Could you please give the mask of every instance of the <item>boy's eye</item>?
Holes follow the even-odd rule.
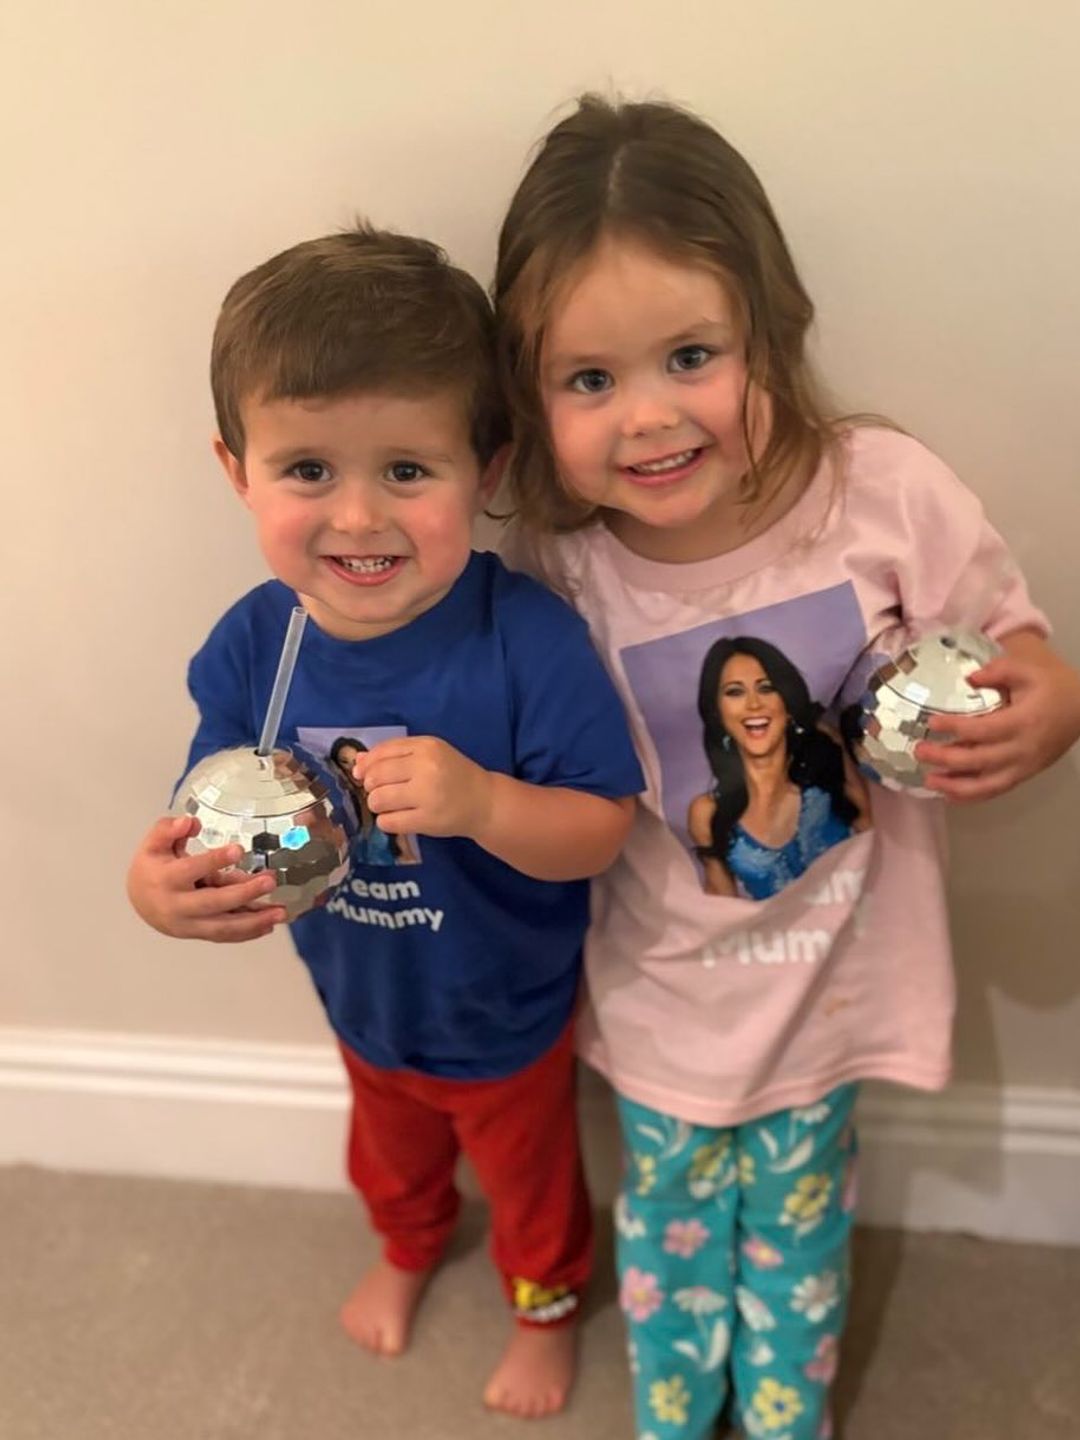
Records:
[[[570,388],[580,393],[591,394],[599,394],[607,390],[612,385],[612,378],[608,372],[600,369],[581,370],[572,376],[570,382]]]
[[[712,356],[713,352],[706,347],[699,345],[688,345],[677,348],[672,354],[669,363],[671,370],[678,372],[692,371],[702,368]]]
[[[388,477],[397,482],[405,483],[414,482],[425,477],[428,473],[418,462],[406,461],[398,461],[392,463],[387,470]]]
[[[316,460],[303,460],[293,465],[287,473],[306,483],[319,483],[329,478],[329,469],[324,463]]]

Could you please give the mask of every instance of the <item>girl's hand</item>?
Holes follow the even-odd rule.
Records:
[[[932,728],[933,736],[952,736],[953,743],[921,742],[915,756],[931,770],[925,784],[955,802],[979,801],[1002,794],[1057,761],[1080,737],[1080,675],[1033,632],[1017,632],[1003,641],[1004,652],[970,677],[972,685],[993,687],[1004,691],[1008,703],[1002,709],[983,716],[941,718]]]
[[[491,805],[491,774],[441,739],[419,736],[384,741],[357,756],[352,773],[366,791],[369,808],[379,819],[379,828],[390,834],[411,833],[432,836],[460,836],[473,839],[486,823]]]
[[[199,832],[199,821],[187,816],[161,818],[144,837],[132,861],[127,878],[127,892],[135,911],[155,929],[174,938],[194,938],[220,942],[238,942],[264,936],[285,920],[285,909],[275,906],[252,907],[275,888],[275,877],[267,872],[253,876],[227,869],[242,857],[239,846],[227,846],[189,857],[185,852],[186,840]]]

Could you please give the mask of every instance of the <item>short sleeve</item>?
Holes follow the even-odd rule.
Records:
[[[907,450],[903,476],[897,476],[904,534],[895,560],[904,622],[917,632],[944,625],[982,630],[996,638],[1021,628],[1031,628],[1046,636],[1050,629],[1046,615],[1032,603],[1024,577],[1003,538],[987,519],[980,501],[939,458],[915,442],[904,439]]]
[[[190,663],[188,670],[188,689],[198,711],[198,724],[189,749],[185,774],[206,756],[218,750],[256,742],[250,703],[251,684],[242,659],[243,651],[234,616],[228,615],[218,624]]]
[[[519,778],[538,785],[565,786],[615,799],[637,794],[644,790],[644,779],[632,743],[623,706],[591,642],[586,625],[563,601],[524,575],[506,575],[506,595],[500,604],[513,705],[516,773]]]

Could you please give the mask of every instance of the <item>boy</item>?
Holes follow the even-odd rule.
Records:
[[[452,1176],[459,1148],[468,1153],[492,1207],[493,1254],[519,1323],[484,1393],[489,1406],[527,1417],[562,1407],[574,1373],[573,1319],[591,1260],[590,1214],[577,1144],[570,1028],[587,914],[587,878],[607,868],[621,846],[642,781],[619,703],[578,619],[557,598],[471,547],[472,520],[493,493],[505,423],[495,375],[492,315],[482,289],[427,242],[360,228],[289,249],[239,280],[228,293],[214,335],[211,374],[219,431],[214,450],[252,516],[274,579],[252,591],[224,616],[192,663],[188,683],[201,715],[188,766],[216,749],[256,742],[290,608],[300,599],[310,618],[280,730],[282,744],[298,742],[352,767],[367,838],[353,853],[352,875],[327,906],[296,921],[292,933],[339,1040],[354,1095],[348,1166],[385,1248],[345,1305],[341,1317],[352,1337],[379,1355],[401,1352],[421,1293],[447,1242],[460,1204]],[[146,922],[169,935],[238,942],[266,934],[285,917],[272,901],[273,878],[225,872],[236,852],[183,855],[196,821],[165,818],[151,829],[131,864],[128,894]]]

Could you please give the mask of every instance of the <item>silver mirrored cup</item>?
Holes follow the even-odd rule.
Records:
[[[271,869],[277,877],[276,889],[257,903],[284,907],[290,922],[327,901],[349,870],[349,838],[345,811],[337,786],[311,755],[281,747],[262,757],[250,746],[219,751],[203,759],[181,780],[172,807],[173,814],[194,816],[200,823],[200,832],[187,841],[187,854],[199,854],[225,845],[238,844],[245,853],[234,868],[252,874]]]
[[[938,793],[925,787],[926,772],[915,757],[915,747],[929,735],[930,723],[937,717],[980,715],[990,713],[1006,703],[1003,694],[994,688],[972,686],[967,678],[1000,652],[1000,647],[985,634],[949,628],[916,640],[872,673],[859,700],[854,752],[860,771],[890,789],[930,798]]]

